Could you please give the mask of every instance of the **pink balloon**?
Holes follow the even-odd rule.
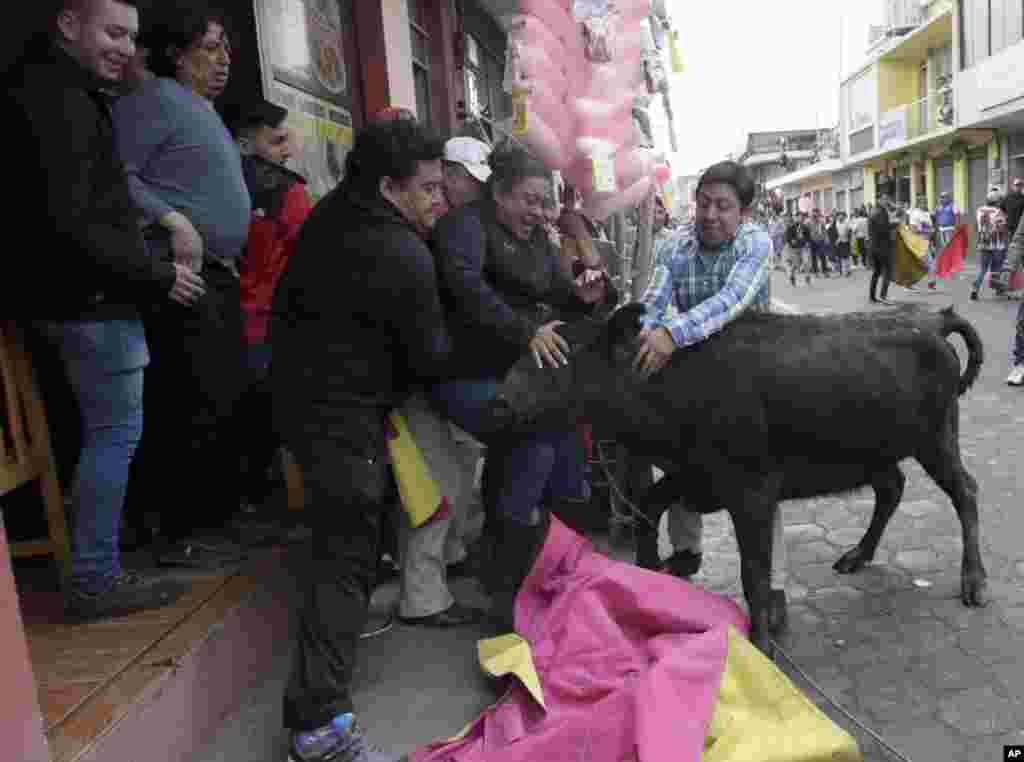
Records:
[[[528,119],[526,133],[516,138],[523,143],[533,155],[553,170],[562,170],[568,165],[570,158],[563,141],[556,130],[538,115],[531,112]]]
[[[520,74],[525,80],[545,82],[551,90],[567,92],[569,88],[568,77],[569,73],[564,64],[551,59],[543,48],[533,46],[521,42],[518,46],[520,61]]]
[[[611,195],[605,198],[584,194],[584,212],[596,220],[604,220],[613,213],[621,210],[637,206],[645,199],[652,186],[652,181],[650,177],[644,177],[621,193]]]
[[[643,148],[632,148],[634,149],[620,151],[616,159],[616,173],[620,188],[627,189],[644,177],[650,176],[654,167],[654,162],[650,151]]]
[[[555,0],[520,0],[519,7],[521,13],[534,16],[546,26],[550,32],[569,48],[573,47],[574,41],[579,39],[579,33],[578,26],[571,12],[571,2],[559,2]]]
[[[567,40],[555,34],[545,22],[536,16],[529,14],[504,15],[498,19],[510,36],[545,50],[552,59],[573,62],[583,59],[584,49],[580,34],[573,34]]]
[[[654,166],[654,175],[655,181],[659,186],[663,186],[671,180],[671,169],[666,163],[660,163]]]

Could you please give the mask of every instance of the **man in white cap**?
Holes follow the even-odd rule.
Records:
[[[431,473],[448,505],[448,516],[416,528],[411,528],[403,515],[397,518],[400,573],[399,618],[405,624],[439,627],[450,627],[474,624],[480,613],[456,602],[448,587],[448,579],[468,573],[468,548],[482,533],[483,512],[474,488],[482,446],[472,437],[440,416],[421,395],[412,395],[401,411]],[[491,170],[487,162],[491,150],[484,142],[468,137],[456,137],[446,141],[444,157],[444,189],[450,210],[481,199]]]
[[[489,146],[481,141],[470,137],[456,137],[448,140],[445,145],[444,168],[444,187],[449,206],[453,209],[483,198],[486,183],[492,171],[487,161],[491,150]]]

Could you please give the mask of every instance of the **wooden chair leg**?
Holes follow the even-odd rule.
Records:
[[[281,453],[286,486],[288,511],[304,511],[306,502],[304,480],[301,468],[291,453],[286,449],[282,448]]]

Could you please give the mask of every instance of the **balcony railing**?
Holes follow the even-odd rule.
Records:
[[[953,88],[948,86],[925,97],[882,114],[879,123],[879,148],[888,148],[932,134],[946,130],[954,126],[954,96]]]

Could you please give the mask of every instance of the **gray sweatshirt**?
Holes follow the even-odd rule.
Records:
[[[234,259],[240,256],[247,239],[251,210],[251,199],[244,179],[239,149],[219,115],[207,102],[173,79],[159,78],[147,82],[138,92],[119,98],[113,109],[118,150],[126,171],[133,199],[143,212],[148,223],[154,223],[172,211],[180,212],[189,219],[203,238],[206,252],[216,257]]]

